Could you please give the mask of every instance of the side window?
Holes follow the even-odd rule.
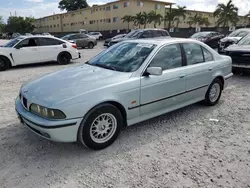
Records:
[[[180,46],[179,44],[173,44],[164,47],[157,53],[151,62],[149,66],[152,67],[162,67],[163,70],[171,69],[181,67],[182,65],[182,58]]]
[[[70,38],[73,39],[79,39],[80,37],[80,35],[78,34],[74,35]]]
[[[87,35],[83,34],[81,34],[79,38],[87,38]]]
[[[29,38],[31,39],[26,39],[20,42],[17,46],[21,48],[26,47],[31,47],[38,46],[37,43],[37,39],[35,38]]]
[[[141,38],[151,38],[152,36],[152,34],[150,30],[146,30],[148,31],[144,31],[141,36]]]
[[[164,36],[169,36],[167,32],[167,31],[160,30],[162,31],[160,31],[163,37]]]
[[[205,62],[212,61],[213,61],[213,56],[206,48],[202,47],[203,52],[205,60]]]
[[[54,39],[50,38],[40,38],[40,46],[45,46],[60,45],[64,43],[64,42]]]
[[[154,31],[153,32],[153,37],[161,37],[162,35],[160,31],[156,30]]]
[[[204,62],[203,53],[200,45],[192,43],[186,43],[184,44],[183,45],[183,46],[185,53],[187,61],[187,65],[192,65]]]

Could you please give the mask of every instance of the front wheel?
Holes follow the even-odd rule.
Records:
[[[205,101],[204,99],[205,104],[209,106],[213,106],[213,105],[217,104],[221,96],[222,90],[223,85],[222,84],[221,80],[217,78],[217,79],[214,80],[209,87],[205,97]]]
[[[88,48],[91,49],[95,46],[94,45],[93,42],[89,42],[88,44]]]
[[[123,118],[121,112],[114,105],[108,104],[103,104],[94,108],[85,118],[82,122],[78,131],[78,142],[79,142],[89,148],[95,150],[100,150],[105,148],[109,146],[115,141],[119,134],[123,125]]]

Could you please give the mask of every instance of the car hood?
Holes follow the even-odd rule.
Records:
[[[84,65],[63,69],[64,70],[54,72],[30,81],[21,88],[21,92],[24,93],[28,100],[34,103],[48,107],[50,107],[55,104],[81,95],[87,94],[91,92],[98,92],[98,90],[126,80],[130,78],[131,73],[125,73],[102,68],[85,64]]]
[[[241,46],[234,44],[236,45],[232,45],[226,48],[225,50],[228,51],[233,51],[231,52],[236,51],[249,52],[250,54],[250,45],[239,45]]]
[[[226,37],[224,38],[223,38],[219,41],[224,42],[237,42],[243,37]]]

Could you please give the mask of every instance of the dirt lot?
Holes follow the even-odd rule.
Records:
[[[49,188],[75,188],[80,187],[85,188],[94,187],[92,188],[112,187],[116,188],[125,187],[161,188],[166,187],[188,187],[192,188],[201,187],[213,188],[217,187],[234,188],[246,188],[250,186],[250,76],[234,76],[228,88],[224,91],[220,103],[213,107],[205,107],[199,104],[193,105],[148,121],[127,128],[113,145],[103,151],[91,151],[73,144],[54,143],[41,138],[32,133],[25,127],[19,123],[14,110],[14,100],[22,83],[34,77],[67,67],[54,64],[19,67],[0,73],[0,177],[0,188]],[[102,44],[92,50],[81,50],[83,56],[82,63],[100,51]],[[210,118],[217,118],[220,122],[209,121]],[[77,62],[67,66],[74,66],[80,62]]]

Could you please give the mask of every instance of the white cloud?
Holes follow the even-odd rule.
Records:
[[[61,13],[62,13],[58,7],[58,2],[52,2],[48,3],[40,3],[36,5],[31,6],[26,8],[14,8],[8,7],[10,8],[1,8],[0,6],[0,15],[3,16],[3,17],[6,22],[11,12],[13,16],[14,15],[16,11],[17,16],[22,16],[27,17],[32,16],[36,18],[38,18],[54,14]]]
[[[41,3],[45,1],[41,0],[24,0],[27,2],[36,3]]]

